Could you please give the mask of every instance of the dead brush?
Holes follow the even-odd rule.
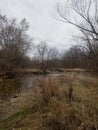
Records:
[[[35,89],[35,93],[36,97],[37,97],[41,98],[39,99],[42,105],[43,104],[47,104],[49,102],[50,98],[56,95],[57,89],[55,84],[52,78],[47,77],[45,78],[42,77],[38,79],[36,88]]]
[[[67,97],[69,101],[72,101],[73,97],[73,83],[74,79],[72,77],[71,79],[66,77],[64,77],[64,80],[67,87]],[[66,96],[66,93],[65,94]]]
[[[69,84],[68,93],[68,97],[70,102],[71,101],[73,97],[73,89],[72,84]]]
[[[77,128],[81,125],[82,119],[81,120],[82,115],[81,110],[79,106],[75,104],[76,105],[71,105],[71,106],[68,104],[66,104],[60,100],[59,101],[57,97],[53,97],[53,99],[52,97],[49,103],[49,112],[48,112],[46,117],[44,121],[43,119],[43,123],[46,128],[50,128],[52,130],[78,130]],[[80,128],[79,130],[81,130]]]

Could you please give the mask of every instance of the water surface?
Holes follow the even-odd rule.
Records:
[[[46,78],[47,77],[54,77],[62,75],[62,73],[52,73],[54,74],[42,75],[32,75],[34,74],[28,75],[24,75],[17,78],[11,79],[0,79],[0,98],[1,100],[5,100],[13,97],[16,98],[18,96],[19,96],[20,93],[25,89],[29,89],[29,88],[34,86],[37,81],[38,78],[42,77]]]

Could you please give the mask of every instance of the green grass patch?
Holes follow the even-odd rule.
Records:
[[[26,107],[25,106],[22,110],[16,113],[2,122],[0,125],[0,130],[9,130],[14,126],[16,122],[22,119],[29,113],[30,109],[31,108]]]

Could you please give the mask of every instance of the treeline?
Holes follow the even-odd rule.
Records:
[[[83,69],[87,69],[90,72],[95,72],[93,73],[97,72],[96,68],[94,68],[93,62],[92,60],[92,63],[90,58],[91,54],[89,51],[89,54],[87,48],[85,47],[87,49],[84,49],[84,47],[82,47],[78,45],[74,45],[69,49],[64,51],[60,51],[56,48],[51,48],[47,43],[47,42],[43,41],[45,42],[42,42],[36,46],[36,52],[34,56],[32,61],[32,65],[33,67],[41,69],[44,73],[45,72],[49,69],[50,70],[55,70],[59,68],[72,69],[79,68]]]
[[[72,69],[77,68],[85,69],[91,73],[96,74],[98,73],[98,44],[96,43],[86,43],[85,46],[78,45],[74,45],[67,50],[63,51],[59,51],[58,49],[54,47],[51,48],[45,41],[41,41],[40,44],[37,45],[34,51],[35,52],[33,57],[31,61],[31,65],[33,68],[37,68],[43,70],[41,71],[45,72],[49,69],[50,70],[56,70],[58,68],[63,68],[67,69],[68,68]]]
[[[50,70],[54,70],[58,68],[81,68],[89,70],[89,71],[94,73],[98,73],[98,10],[98,6],[96,6],[96,0],[92,1],[92,0],[85,1],[79,0],[79,3],[77,3],[77,0],[70,0],[69,4],[72,6],[69,6],[74,8],[70,9],[77,15],[78,13],[78,17],[83,19],[78,22],[76,21],[71,21],[71,17],[64,14],[65,6],[64,8],[60,5],[57,6],[57,11],[60,16],[64,22],[71,24],[77,27],[80,31],[79,36],[76,38],[80,40],[79,41],[78,45],[76,45],[72,46],[69,50],[61,51],[54,47],[50,47],[47,42],[48,41],[40,41],[40,43],[34,47],[30,46],[33,44],[31,38],[29,37],[27,32],[29,28],[29,24],[26,21],[26,19],[23,19],[19,24],[16,19],[9,19],[5,16],[0,15],[0,71],[5,70],[10,71],[22,68],[34,68],[41,69],[45,74],[50,68]],[[33,49],[32,50],[33,57],[31,59],[28,55],[28,53],[29,49]],[[93,8],[94,12],[92,14],[91,8]],[[85,5],[86,8],[84,8],[84,5]],[[84,9],[84,13],[82,10]],[[66,50],[66,45],[65,48]]]

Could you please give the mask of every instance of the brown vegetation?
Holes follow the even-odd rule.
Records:
[[[19,130],[21,127],[21,130],[27,130],[31,129],[36,130],[82,130],[97,130],[98,128],[98,99],[97,92],[98,88],[97,87],[98,83],[96,78],[90,76],[84,73],[82,74],[78,73],[67,73],[63,76],[55,78],[42,78],[37,80],[36,86],[34,90],[35,95],[32,104],[31,111],[27,114],[28,115],[21,120],[14,122],[14,123],[11,128],[13,127],[15,130]],[[73,88],[73,92],[71,91],[70,93],[70,86],[71,84]],[[68,99],[70,99],[69,95],[71,95],[71,100]],[[5,125],[6,127],[6,122]]]

